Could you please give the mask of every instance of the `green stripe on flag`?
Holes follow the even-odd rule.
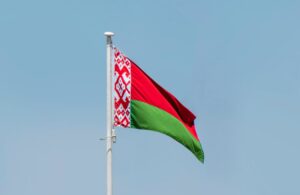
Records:
[[[185,146],[187,148],[202,162],[204,162],[204,154],[200,142],[194,138],[181,122],[173,116],[167,112],[161,109],[146,103],[132,99],[131,104],[131,128],[135,128],[142,129],[152,130],[166,134]]]

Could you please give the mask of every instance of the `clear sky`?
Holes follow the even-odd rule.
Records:
[[[174,195],[190,194],[205,195],[300,195],[299,181],[300,117],[300,2],[291,0],[216,1],[184,0],[163,1],[113,0],[53,0],[49,1],[33,0],[1,0],[0,5],[0,195],[80,195],[84,194],[105,195],[105,142],[96,140],[105,136],[106,77],[104,31],[115,31],[114,43],[159,83],[171,92],[197,115],[196,125],[206,156],[205,164],[201,164],[188,150],[168,137],[154,132],[129,129],[117,129],[117,142],[114,146],[113,160],[114,194],[141,195],[167,194]]]

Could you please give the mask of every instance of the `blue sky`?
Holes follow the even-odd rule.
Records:
[[[96,139],[105,136],[106,81],[105,76],[105,40],[103,34],[106,30],[115,32],[114,43],[158,82],[172,93],[197,115],[196,125],[206,156],[205,164],[200,164],[189,151],[168,137],[154,132],[129,129],[117,129],[117,142],[114,146],[113,161],[114,175],[114,193],[137,195],[170,194],[174,195],[185,194],[264,195],[299,194],[300,134],[300,52],[299,1],[198,1],[194,0],[150,1],[53,0],[49,1],[27,0],[1,0],[0,5],[0,195],[54,195],[105,194],[105,143]]]

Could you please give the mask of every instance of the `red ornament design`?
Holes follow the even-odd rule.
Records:
[[[114,126],[130,127],[130,111],[131,91],[131,63],[129,59],[124,55],[116,48],[114,48]]]

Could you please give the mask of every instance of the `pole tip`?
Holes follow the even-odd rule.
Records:
[[[105,32],[104,35],[107,36],[113,36],[115,34],[112,32]]]

